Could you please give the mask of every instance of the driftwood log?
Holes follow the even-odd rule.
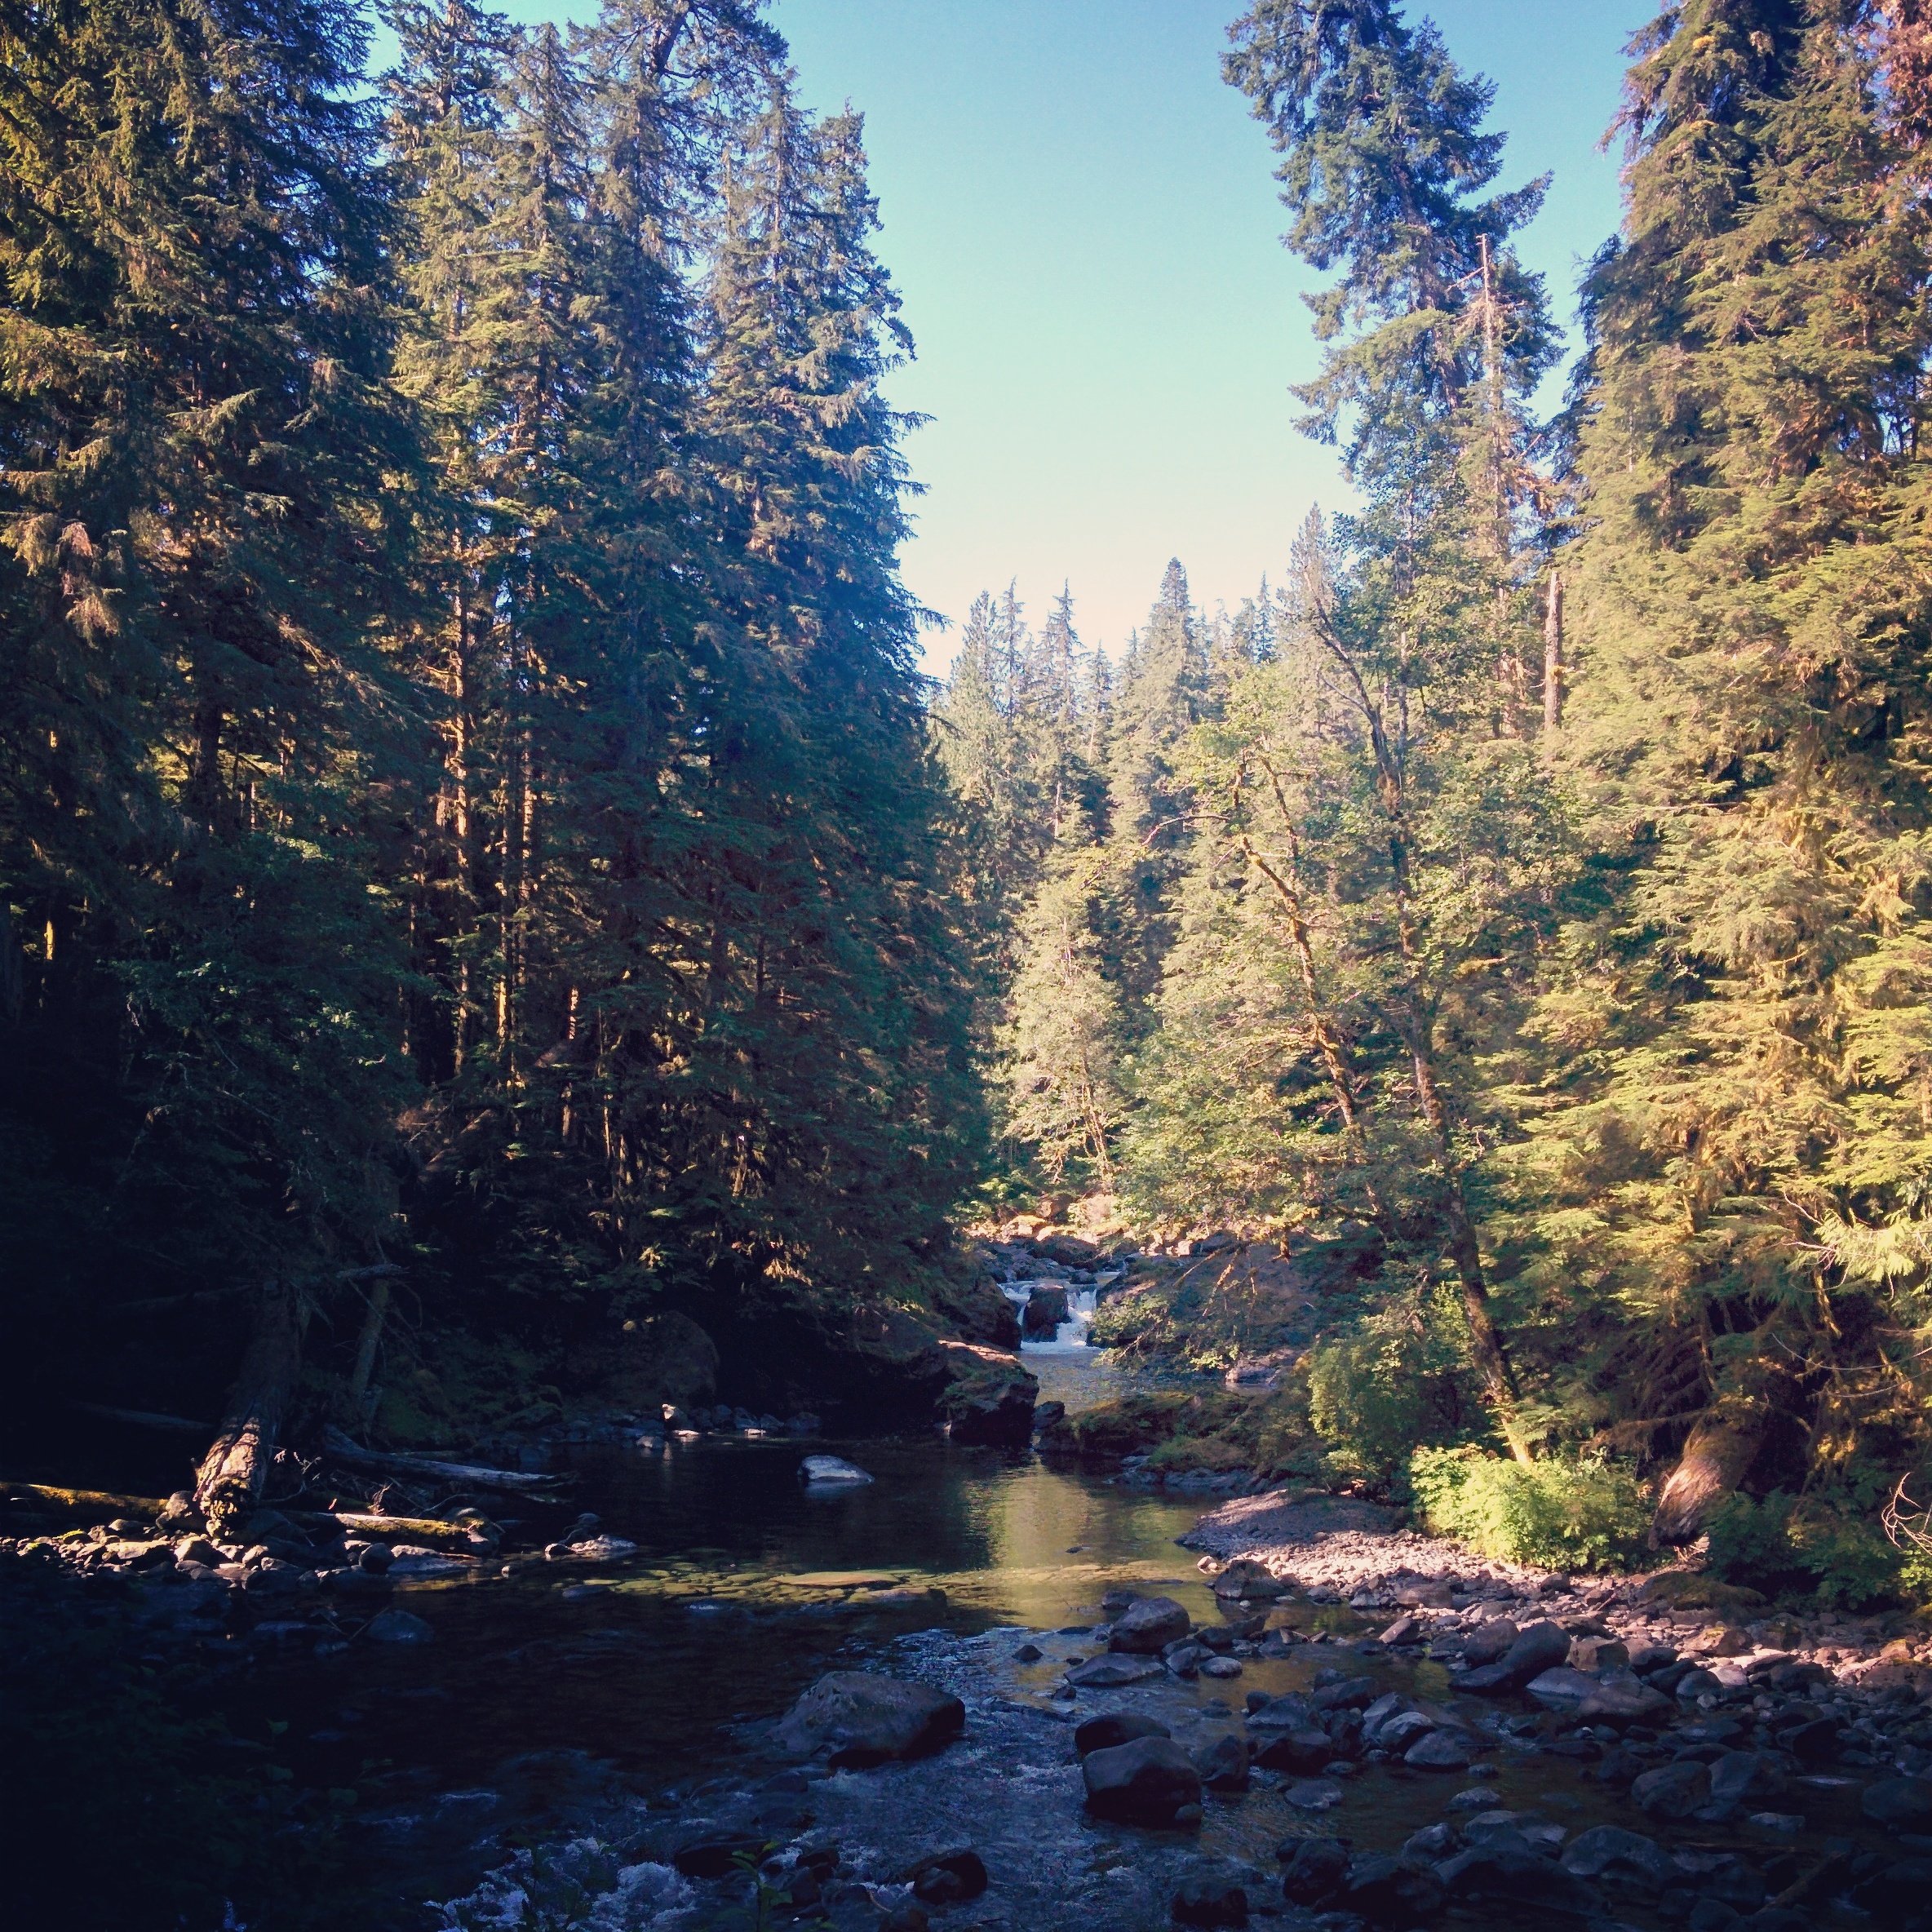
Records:
[[[91,1522],[127,1518],[155,1522],[170,1507],[166,1499],[10,1482],[0,1482],[0,1499],[14,1504],[31,1504],[38,1513]]]
[[[286,1512],[290,1521],[305,1531],[339,1531],[374,1541],[419,1545],[453,1554],[472,1556],[493,1553],[497,1546],[497,1537],[464,1522],[447,1522],[432,1518],[404,1518],[356,1512],[333,1511],[326,1513]]]
[[[219,1431],[201,1464],[193,1499],[213,1534],[223,1540],[233,1540],[255,1509],[299,1374],[302,1345],[308,1311],[305,1296],[292,1281],[271,1281],[263,1287],[254,1331],[226,1407]]]
[[[333,1428],[325,1438],[328,1460],[348,1469],[398,1478],[442,1482],[460,1489],[479,1489],[518,1494],[546,1492],[556,1488],[568,1478],[553,1474],[507,1471],[449,1461],[410,1453],[376,1451],[363,1448]]]

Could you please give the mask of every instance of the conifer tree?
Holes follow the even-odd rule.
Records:
[[[1566,729],[1601,813],[1605,880],[1626,882],[1569,936],[1569,965],[1544,1008],[1556,1106],[1522,1159],[1547,1279],[1587,1266],[1637,1319],[1624,1348],[1670,1400],[1637,1398],[1633,1442],[1666,1451],[1707,1402],[1659,1522],[1667,1535],[1693,1535],[1713,1497],[1739,1481],[1782,1413],[1849,1453],[1901,1386],[1859,1299],[1915,1279],[1926,1251],[1920,1202],[1928,1005],[1917,695],[1928,626],[1919,429],[1928,324],[1926,215],[1909,183],[1916,132],[1888,115],[1881,58],[1861,9],[1700,0],[1661,16],[1637,42],[1621,124],[1631,146],[1625,233],[1589,284],[1594,348],[1578,457],[1590,529],[1576,551],[1583,645]]]
[[[86,1244],[110,1268],[116,1240],[135,1240],[162,1269],[268,1265],[373,1239],[386,1223],[385,1184],[372,1166],[393,1088],[395,931],[361,874],[372,771],[410,706],[377,640],[418,472],[411,426],[387,385],[389,231],[368,110],[356,97],[366,28],[348,5],[262,5],[242,24],[217,10],[68,2],[8,15],[3,38],[6,165],[0,168],[0,449],[6,480],[4,587],[19,704],[10,702],[3,893],[34,934],[33,982],[17,989],[29,1076],[16,1098],[53,1101],[82,1133],[59,1148],[66,1175],[104,1204],[106,1239]]]

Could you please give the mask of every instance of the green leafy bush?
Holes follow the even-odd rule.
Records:
[[[1466,1410],[1460,1385],[1460,1363],[1434,1324],[1417,1318],[1412,1309],[1398,1304],[1367,1320],[1354,1332],[1324,1342],[1309,1352],[1306,1368],[1309,1421],[1329,1447],[1332,1473],[1385,1483],[1398,1481],[1416,1445],[1450,1442],[1465,1432]]]
[[[1726,1498],[1711,1515],[1707,1569],[1726,1581],[1748,1585],[1769,1594],[1810,1593],[1822,1603],[1854,1609],[1889,1600],[1914,1587],[1916,1576],[1908,1574],[1905,1559],[1872,1526],[1858,1516],[1833,1509],[1827,1499],[1801,1501],[1780,1491],[1758,1501],[1740,1493]]]
[[[1409,1460],[1410,1482],[1429,1528],[1492,1558],[1564,1571],[1606,1568],[1634,1558],[1641,1552],[1650,1517],[1650,1498],[1632,1473],[1602,1458],[1561,1456],[1526,1465],[1467,1447],[1416,1450]]]

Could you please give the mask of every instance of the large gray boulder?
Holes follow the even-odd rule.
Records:
[[[1655,1893],[1677,1881],[1678,1875],[1669,1857],[1653,1840],[1612,1826],[1597,1826],[1580,1834],[1565,1850],[1560,1860],[1565,1870],[1580,1879],[1595,1880],[1608,1886],[1642,1893]]]
[[[1932,1779],[1909,1775],[1879,1779],[1866,1789],[1861,1807],[1866,1818],[1893,1830],[1924,1833],[1932,1823]]]
[[[1200,1776],[1185,1750],[1169,1739],[1149,1737],[1134,1739],[1114,1748],[1092,1752],[1081,1761],[1088,1807],[1098,1815],[1119,1822],[1157,1826],[1172,1825],[1176,1813],[1185,1806],[1199,1806],[1202,1789]]]
[[[1056,1338],[1059,1325],[1070,1318],[1068,1293],[1065,1287],[1042,1281],[1032,1283],[1029,1297],[1021,1313],[1022,1338],[1030,1340],[1052,1340]]]
[[[1073,1737],[1076,1756],[1083,1759],[1096,1750],[1114,1748],[1130,1741],[1145,1737],[1171,1738],[1169,1727],[1155,1718],[1130,1713],[1107,1713],[1087,1720],[1077,1726]]]
[[[1189,1614],[1176,1601],[1163,1597],[1135,1598],[1115,1620],[1112,1626],[1109,1648],[1114,1652],[1137,1655],[1158,1655],[1167,1645],[1188,1636],[1191,1626]]]
[[[1023,1446],[1032,1439],[1039,1384],[1016,1357],[986,1345],[946,1340],[940,1347],[950,1380],[940,1398],[940,1411],[952,1439],[958,1443]]]
[[[835,1768],[862,1768],[894,1760],[912,1759],[933,1754],[964,1733],[964,1708],[960,1699],[928,1686],[863,1673],[840,1672],[823,1675],[800,1697],[774,1734],[783,1750],[805,1757],[831,1746],[829,1762]]]
[[[1522,1688],[1540,1675],[1566,1663],[1571,1639],[1553,1621],[1544,1620],[1521,1630],[1499,1661],[1460,1674],[1456,1680],[1458,1689],[1484,1694],[1498,1694]]]
[[[1666,1819],[1682,1819],[1690,1815],[1709,1801],[1709,1776],[1704,1765],[1680,1760],[1642,1775],[1633,1781],[1630,1794],[1637,1808],[1648,1815]]]
[[[1276,1600],[1289,1593],[1290,1586],[1270,1571],[1258,1560],[1245,1558],[1235,1561],[1214,1577],[1212,1586],[1216,1598],[1235,1600]]]

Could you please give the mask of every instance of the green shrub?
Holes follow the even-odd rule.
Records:
[[[1773,1594],[1810,1593],[1822,1604],[1854,1609],[1888,1601],[1916,1586],[1905,1560],[1877,1530],[1858,1515],[1833,1509],[1828,1499],[1799,1500],[1775,1491],[1760,1502],[1740,1493],[1725,1498],[1711,1516],[1706,1569],[1723,1580]]]
[[[1603,1459],[1561,1456],[1526,1466],[1470,1447],[1416,1450],[1408,1464],[1411,1484],[1429,1528],[1494,1558],[1566,1571],[1606,1568],[1635,1558],[1642,1550],[1649,1521],[1651,1501],[1632,1473]]]
[[[1465,1416],[1457,1360],[1434,1324],[1421,1323],[1399,1305],[1371,1319],[1352,1333],[1330,1340],[1309,1351],[1306,1368],[1309,1421],[1329,1447],[1332,1473],[1386,1484],[1399,1478],[1416,1445],[1451,1441],[1465,1433]]]

